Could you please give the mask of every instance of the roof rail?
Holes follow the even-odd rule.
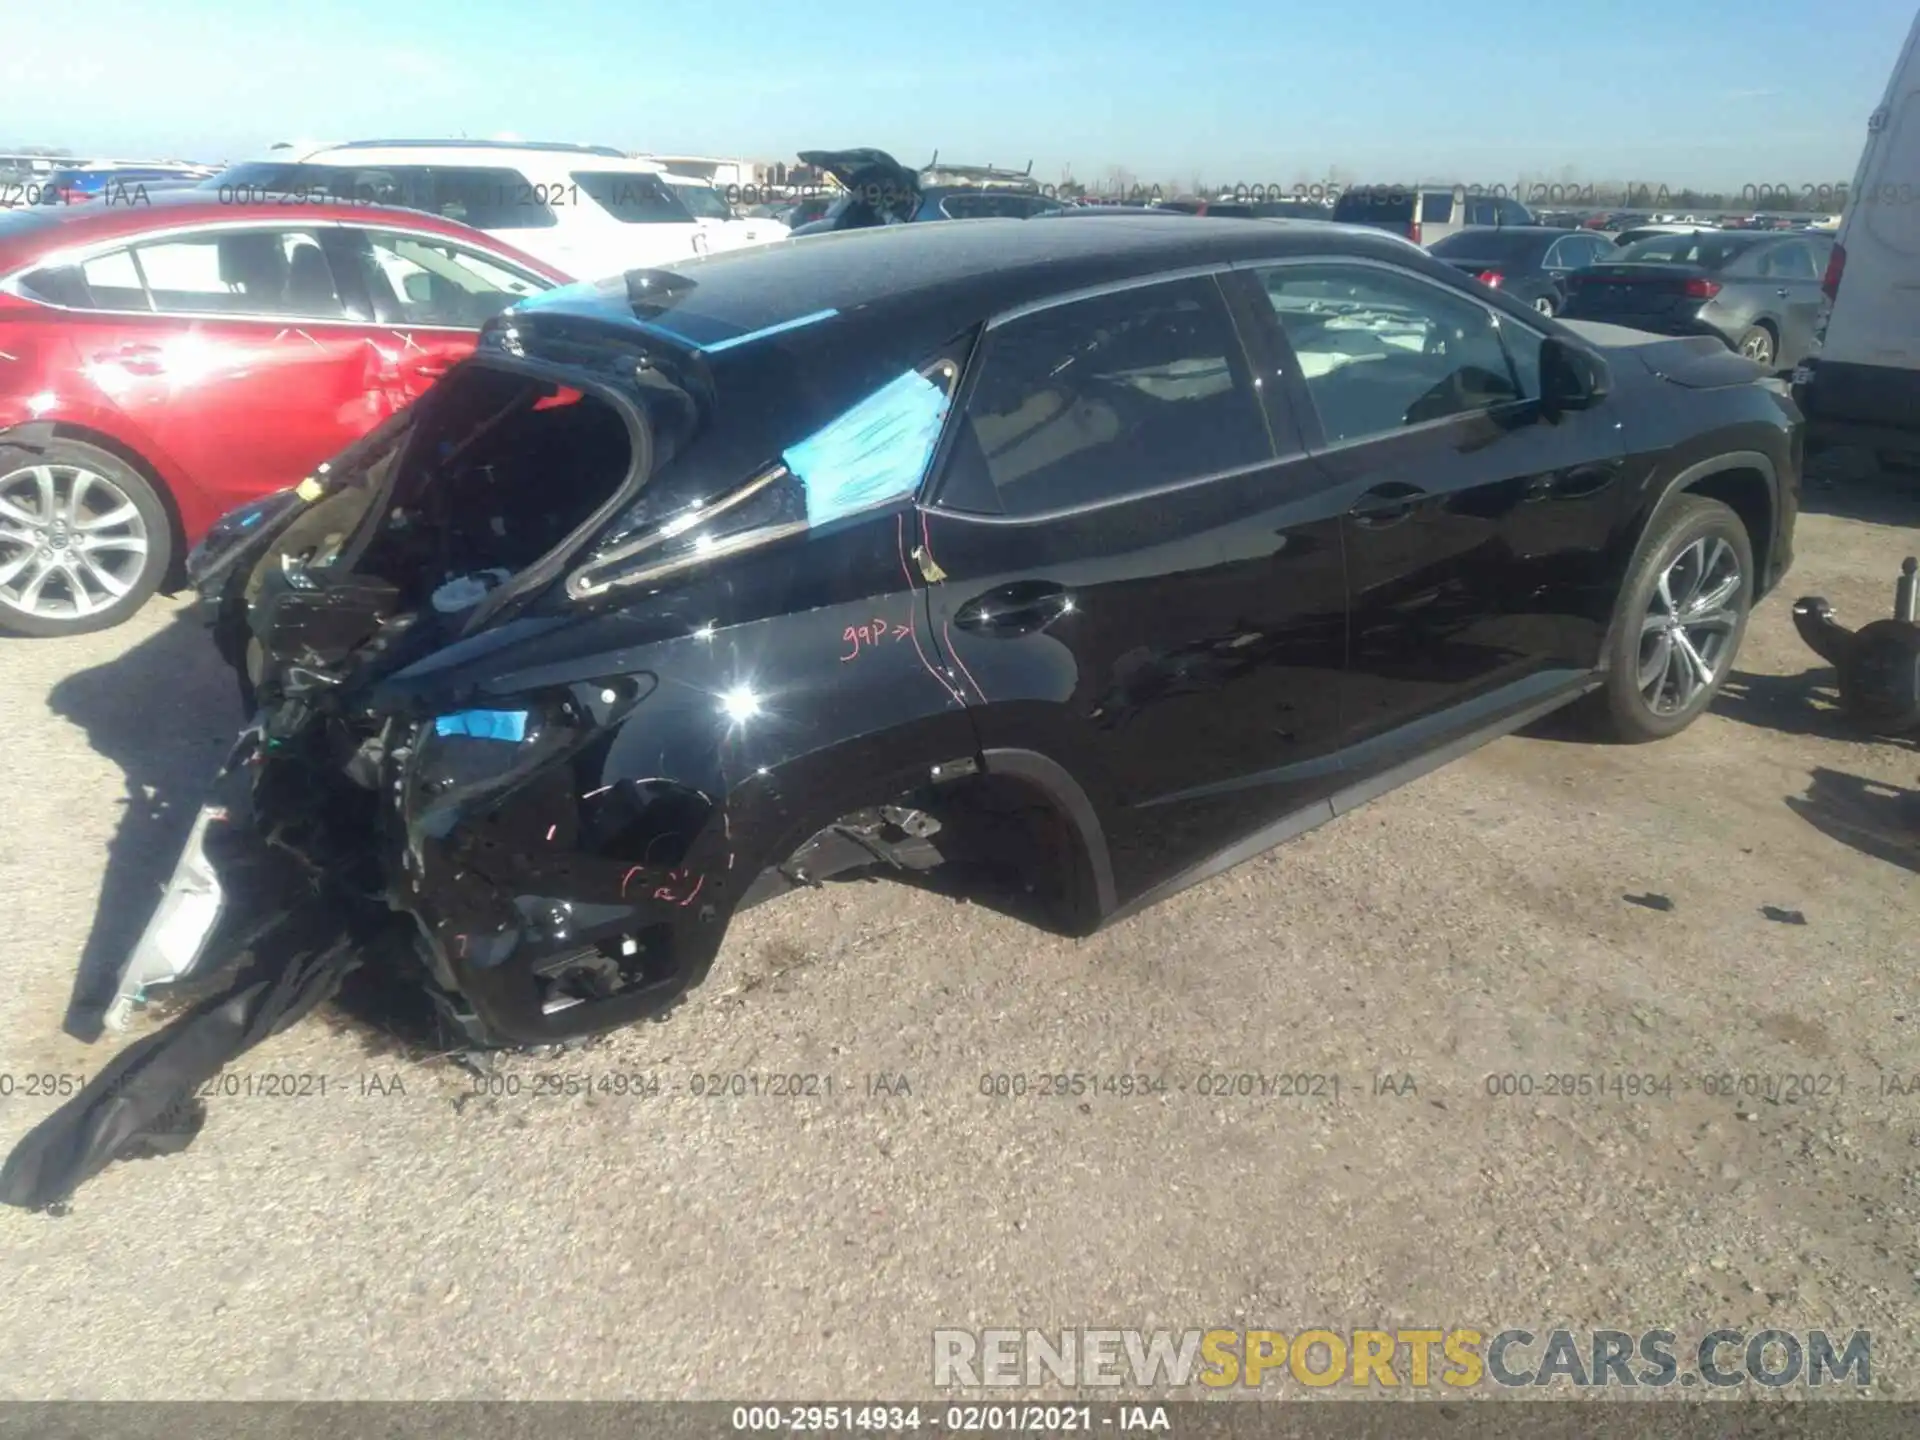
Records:
[[[614,147],[563,142],[536,142],[437,138],[433,139],[378,139],[350,141],[326,147],[332,149],[413,148],[449,148],[514,150],[588,154],[626,159],[626,153]]]

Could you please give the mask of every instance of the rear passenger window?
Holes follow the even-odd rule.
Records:
[[[155,309],[164,313],[224,314],[327,319],[347,319],[330,265],[315,235],[307,231],[258,230],[215,233],[136,246],[133,251]]]
[[[1203,277],[1141,287],[1045,309],[990,331],[942,501],[955,508],[980,509],[1022,516],[1117,499],[1269,461],[1273,446],[1228,312],[1213,279]]]
[[[1795,242],[1770,248],[1761,258],[1761,273],[1770,278],[1815,280],[1819,278],[1819,272],[1815,265],[1812,252],[1804,243]]]
[[[1537,396],[1537,379],[1530,394],[1507,351],[1491,311],[1473,300],[1404,274],[1376,267],[1329,264],[1276,267],[1261,273],[1269,298],[1299,365],[1328,444],[1387,435],[1404,428]]]
[[[120,250],[82,262],[80,269],[95,309],[146,311],[151,308],[138,271],[128,250]]]
[[[1425,192],[1422,199],[1421,220],[1423,224],[1445,224],[1453,221],[1453,196],[1451,191]],[[1465,223],[1491,223],[1491,219],[1480,221],[1471,219]]]

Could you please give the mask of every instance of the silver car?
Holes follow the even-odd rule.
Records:
[[[1568,275],[1562,318],[1601,321],[1668,335],[1712,334],[1773,372],[1791,370],[1812,348],[1814,327],[1822,297],[1821,283],[1834,241],[1822,234],[1701,230],[1651,237],[1625,247],[1605,261]]]

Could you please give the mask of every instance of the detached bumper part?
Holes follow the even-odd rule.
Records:
[[[147,987],[177,981],[192,972],[206,952],[209,940],[227,906],[227,896],[206,845],[210,827],[230,825],[231,813],[226,805],[203,805],[194,822],[170,880],[148,924],[121,970],[117,989],[105,1012],[105,1024],[115,1030],[126,1030],[137,1007],[145,1003]]]

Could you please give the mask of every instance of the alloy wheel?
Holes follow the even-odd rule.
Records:
[[[114,481],[82,465],[49,463],[32,465],[0,475],[0,606],[44,620],[80,620],[105,610],[133,590],[147,564],[149,547],[146,523],[130,497]]]
[[[1741,347],[1741,354],[1763,365],[1770,365],[1773,359],[1774,348],[1771,334],[1763,329],[1757,328],[1746,337]]]
[[[1742,587],[1739,559],[1732,546],[1717,535],[1705,535],[1687,544],[1663,570],[1642,624],[1637,679],[1642,696],[1655,715],[1669,716],[1685,712],[1717,681],[1730,652],[1740,616],[1732,606]]]

